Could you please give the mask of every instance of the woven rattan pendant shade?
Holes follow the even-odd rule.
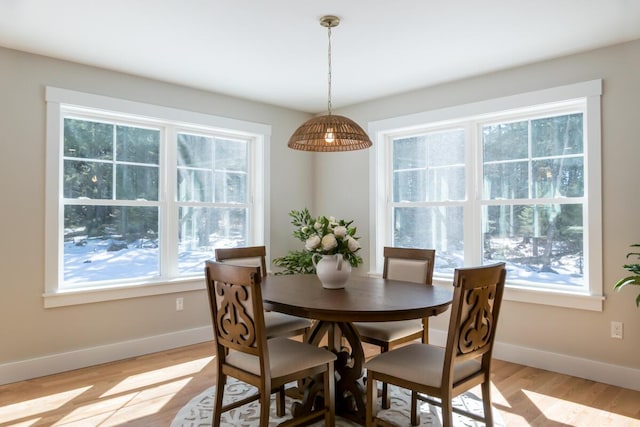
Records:
[[[289,148],[306,151],[327,152],[360,150],[372,146],[372,142],[366,133],[359,125],[349,118],[331,114],[331,29],[340,23],[339,17],[328,15],[321,18],[320,22],[321,26],[328,28],[329,43],[328,54],[328,114],[310,119],[301,125],[290,138],[288,144]]]
[[[299,150],[324,152],[343,151],[349,151],[363,149],[370,147],[372,143],[367,135],[361,127],[352,120],[346,117],[338,115],[322,115],[324,116],[315,117],[307,121],[300,126],[289,139],[288,147]]]

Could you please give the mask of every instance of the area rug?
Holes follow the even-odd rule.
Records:
[[[212,386],[195,397],[177,413],[170,427],[207,427],[212,425],[213,408],[215,388]],[[391,405],[389,409],[379,411],[378,416],[398,426],[410,426],[409,414],[410,400],[410,391],[390,385]],[[253,402],[222,414],[221,426],[226,427],[258,427],[259,407],[258,402]],[[246,384],[230,378],[225,389],[225,402],[231,402],[239,400],[256,392],[255,388]],[[440,408],[423,402],[421,408],[421,426],[442,427]],[[454,399],[454,406],[460,407],[473,413],[482,413],[482,401],[477,395],[466,393]],[[454,426],[480,427],[484,424],[454,413]],[[280,417],[276,416],[275,395],[272,395],[270,411],[270,427],[275,426],[291,416]],[[336,420],[336,427],[354,427],[359,425],[338,416]],[[494,425],[499,426],[505,426],[498,412],[494,410]],[[288,414],[292,401],[287,397],[286,408]],[[323,421],[318,421],[312,427],[323,427]]]

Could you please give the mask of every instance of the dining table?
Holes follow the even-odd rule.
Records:
[[[351,275],[343,289],[326,289],[315,274],[296,274],[292,275],[268,275],[262,279],[262,296],[265,309],[315,320],[305,339],[309,344],[324,345],[338,356],[335,365],[336,379],[335,405],[337,414],[362,424],[365,420],[365,405],[364,368],[365,356],[361,340],[354,322],[377,322],[419,319],[437,315],[447,310],[452,302],[453,288],[366,276]],[[303,387],[303,401],[295,406],[294,416],[305,414],[312,409],[318,394],[322,392],[322,385],[317,381],[309,380]]]

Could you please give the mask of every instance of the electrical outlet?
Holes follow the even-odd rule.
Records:
[[[179,297],[177,298],[176,299],[176,311],[182,311],[184,308],[184,302],[183,297]]]
[[[613,321],[611,323],[611,337],[613,338],[622,339],[623,337],[623,322]]]

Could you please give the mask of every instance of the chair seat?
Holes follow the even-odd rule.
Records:
[[[432,387],[441,387],[445,353],[445,348],[427,344],[413,343],[378,355],[365,364],[366,369],[386,374],[404,380]],[[454,369],[454,383],[481,370],[481,364],[479,360],[473,359],[457,364]]]
[[[413,319],[411,320],[380,322],[355,322],[354,324],[361,336],[365,336],[376,340],[390,342],[417,333],[421,333],[423,329],[422,319]]]
[[[312,323],[309,319],[294,316],[277,312],[269,311],[264,313],[265,326],[267,337],[272,337],[284,335],[288,332],[295,330],[300,330],[311,327]]]
[[[297,372],[333,361],[337,358],[335,354],[327,350],[304,343],[281,337],[278,337],[267,340],[269,356],[270,368],[272,378],[282,377]],[[227,363],[256,375],[260,375],[260,365],[258,357],[250,354],[235,351],[231,351],[226,359]]]

